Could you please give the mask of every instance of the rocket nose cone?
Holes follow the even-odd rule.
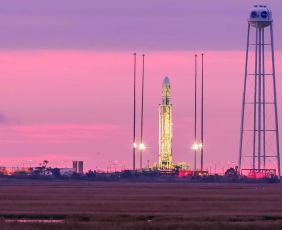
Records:
[[[169,86],[170,85],[170,81],[168,77],[166,76],[163,81],[163,85],[165,86]]]

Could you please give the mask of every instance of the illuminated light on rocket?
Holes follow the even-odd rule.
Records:
[[[172,106],[170,103],[170,82],[168,77],[165,77],[163,81],[162,92],[162,104],[159,105],[159,164],[158,164],[160,169],[172,169],[173,167],[172,156]]]

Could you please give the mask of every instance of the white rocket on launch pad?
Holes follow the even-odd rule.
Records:
[[[165,77],[163,81],[162,96],[163,96],[162,100],[162,104],[159,105],[159,165],[158,165],[160,169],[171,169],[173,168],[172,157],[172,104],[170,104],[170,82],[168,77]]]

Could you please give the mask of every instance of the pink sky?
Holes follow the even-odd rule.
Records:
[[[124,52],[62,51],[39,50],[37,51],[5,51],[0,53],[0,68],[1,76],[0,93],[1,123],[0,130],[0,148],[1,156],[0,165],[10,165],[27,164],[31,158],[35,165],[47,158],[53,166],[71,166],[71,160],[84,160],[86,169],[101,168],[105,169],[109,161],[118,161],[118,167],[132,167],[132,88],[133,58],[131,53]],[[158,105],[161,101],[161,84],[164,76],[169,76],[171,81],[173,112],[174,149],[173,150],[174,162],[187,161],[190,165],[193,161],[193,155],[190,147],[193,142],[193,102],[194,52],[180,52],[164,51],[162,52],[146,52],[144,139],[148,147],[144,155],[144,165],[149,159],[151,164],[157,161],[158,151]],[[206,51],[205,59],[206,97],[206,120],[205,167],[214,167],[215,162],[218,168],[227,167],[228,162],[237,162],[238,156],[239,130],[243,81],[244,51]],[[282,75],[282,70],[279,64],[282,57],[281,53],[277,51],[277,76]],[[141,52],[138,58],[138,78],[141,78]],[[280,77],[278,77],[278,98],[280,103],[281,93],[280,86],[282,82]],[[26,162],[17,163],[16,159]],[[140,100],[140,88],[137,94]]]
[[[280,24],[282,16],[280,12],[282,1],[272,0],[220,0],[214,1],[200,0],[194,1],[176,0],[118,0],[86,0],[82,2],[78,0],[50,0],[46,1],[30,0],[2,1],[0,12],[0,25],[1,29],[0,46],[0,165],[27,165],[32,158],[34,166],[47,158],[53,166],[71,166],[71,160],[85,160],[85,169],[106,168],[110,161],[119,161],[118,168],[132,166],[132,98],[133,52],[138,52],[138,78],[140,84],[141,70],[141,53],[146,52],[145,120],[144,138],[148,148],[144,155],[144,165],[149,160],[151,165],[158,160],[158,105],[161,101],[161,84],[164,76],[169,76],[172,86],[174,145],[173,153],[175,162],[186,161],[191,164],[193,160],[193,155],[190,147],[193,141],[194,53],[205,51],[206,73],[206,116],[205,168],[218,164],[218,168],[227,167],[228,162],[237,162],[239,134],[247,22],[249,11],[254,4],[267,4],[273,11],[276,57],[278,102],[280,111],[281,86],[282,31]],[[137,94],[140,100],[140,87]]]

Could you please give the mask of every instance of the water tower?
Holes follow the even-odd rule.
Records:
[[[279,141],[278,119],[275,70],[274,57],[273,32],[273,22],[271,10],[264,5],[255,5],[251,10],[249,16],[248,23],[247,42],[244,81],[241,122],[239,160],[239,169],[243,170],[246,169],[258,173],[274,170],[280,179],[280,164]]]

